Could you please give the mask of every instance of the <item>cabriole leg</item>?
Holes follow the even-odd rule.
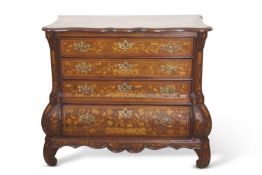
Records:
[[[49,166],[55,166],[57,162],[57,159],[55,157],[56,153],[59,148],[57,147],[53,147],[52,144],[47,141],[46,141],[44,145],[43,153],[44,157],[44,158],[46,162]]]
[[[197,154],[199,159],[196,162],[197,167],[200,168],[204,168],[208,166],[209,164],[211,155],[210,152],[209,140],[208,138],[204,138],[200,141],[202,142],[201,144],[201,148],[199,149],[195,149],[195,151]]]

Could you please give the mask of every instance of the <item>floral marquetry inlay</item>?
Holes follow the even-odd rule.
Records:
[[[130,77],[134,76],[145,77],[143,76],[150,77],[154,77],[156,76],[160,78],[162,77],[179,78],[191,78],[192,59],[178,59],[180,60],[168,59],[155,60],[151,59],[136,59],[138,60],[129,59],[128,61],[121,59],[113,59],[109,60],[103,59],[95,60],[91,59],[89,60],[80,61],[75,61],[69,60],[71,61],[63,60],[62,63],[62,70],[63,76],[70,78],[79,77],[79,78],[88,77],[100,76],[107,77],[128,76]]]
[[[189,119],[191,108],[189,107],[170,107],[160,106],[156,107],[152,106],[118,106],[89,106],[79,106],[65,105],[63,109],[63,131],[64,135],[71,136],[92,136],[105,135],[125,136],[144,136],[146,135],[151,137],[158,136],[180,137],[184,137],[189,136],[190,132],[189,131]],[[80,111],[88,116],[81,120],[80,118],[83,114],[79,114]],[[96,116],[94,120],[92,116]]]
[[[201,22],[201,16],[184,15],[174,16],[133,16],[129,17],[75,16],[60,16],[55,23],[43,28],[46,33],[50,48],[52,71],[52,90],[50,94],[50,101],[43,114],[42,121],[42,128],[46,135],[43,153],[46,163],[51,166],[56,165],[57,161],[55,157],[57,150],[64,146],[71,146],[75,148],[82,146],[88,146],[94,148],[107,148],[113,152],[120,152],[125,150],[132,153],[141,151],[145,148],[158,149],[169,147],[177,149],[182,148],[194,149],[198,156],[197,167],[202,168],[206,167],[210,161],[210,153],[208,136],[212,127],[211,117],[204,103],[204,97],[202,89],[203,50],[208,31],[212,29]]]
[[[175,83],[171,81],[149,81],[151,82],[145,81],[83,81],[63,80],[63,96],[65,100],[68,99],[78,98],[79,99],[83,98],[83,100],[88,101],[92,101],[93,98],[106,99],[110,98],[113,99],[119,99],[117,100],[132,98],[139,100],[156,99],[153,101],[157,102],[157,99],[161,100],[161,98],[165,98],[175,101],[185,102],[189,101],[190,88],[191,86],[189,81]]]
[[[142,56],[150,55],[151,56],[167,55],[174,56],[192,56],[193,52],[193,38],[164,38],[166,39],[160,38],[126,38],[128,39],[122,38],[84,38],[82,39],[61,39],[61,55],[66,57],[77,56],[119,56],[123,55]]]

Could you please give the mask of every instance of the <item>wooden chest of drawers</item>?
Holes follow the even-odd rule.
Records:
[[[52,91],[50,95],[50,102],[43,113],[42,126],[46,136],[44,148],[44,158],[48,165],[55,165],[57,161],[55,155],[58,149],[63,146],[71,146],[76,147],[84,145],[94,148],[102,148],[106,147],[113,152],[119,152],[125,150],[132,152],[141,152],[144,148],[157,149],[167,147],[180,148],[184,147],[194,149],[198,156],[197,166],[204,169],[210,162],[210,152],[208,136],[211,130],[211,119],[208,111],[204,103],[204,97],[202,91],[202,72],[203,50],[207,33],[211,28],[203,24],[200,16],[126,16],[122,17],[62,16],[55,23],[43,28],[49,43],[51,52],[52,78]]]

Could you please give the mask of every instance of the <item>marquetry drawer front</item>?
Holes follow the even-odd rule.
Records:
[[[167,102],[178,103],[189,103],[190,85],[190,81],[109,81],[91,81],[69,80],[63,80],[63,97],[64,102],[102,102],[100,103],[108,102],[130,102],[134,103],[138,102],[159,103],[159,102],[163,103]]]
[[[61,56],[66,57],[86,57],[90,56],[91,57],[112,56],[116,57],[139,56],[150,56],[154,57],[165,56],[192,56],[193,48],[193,38],[89,38],[69,39],[63,38],[60,42],[60,46]]]
[[[114,77],[141,77],[164,78],[181,78],[179,79],[187,78],[187,79],[191,78],[192,60],[190,59],[158,59],[154,60],[154,59],[98,59],[83,60],[85,61],[80,60],[64,59],[62,62],[62,73],[64,78],[86,78],[103,77],[107,78]]]
[[[64,105],[62,113],[63,115],[63,135],[66,136],[134,136],[157,137],[188,137],[190,134],[189,127],[190,129],[190,107],[182,106],[127,106],[123,105],[119,106],[107,106],[103,105],[99,106],[73,105]]]

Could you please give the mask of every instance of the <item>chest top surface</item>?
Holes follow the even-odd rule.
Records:
[[[52,30],[57,31],[83,29],[99,29],[103,28],[124,29],[132,29],[136,28],[147,29],[162,29],[185,30],[195,30],[197,31],[202,30],[209,31],[213,29],[209,26],[205,25],[202,20],[202,16],[198,15],[162,15],[158,16],[58,16],[58,19],[53,23],[43,28],[44,31],[48,31]]]

